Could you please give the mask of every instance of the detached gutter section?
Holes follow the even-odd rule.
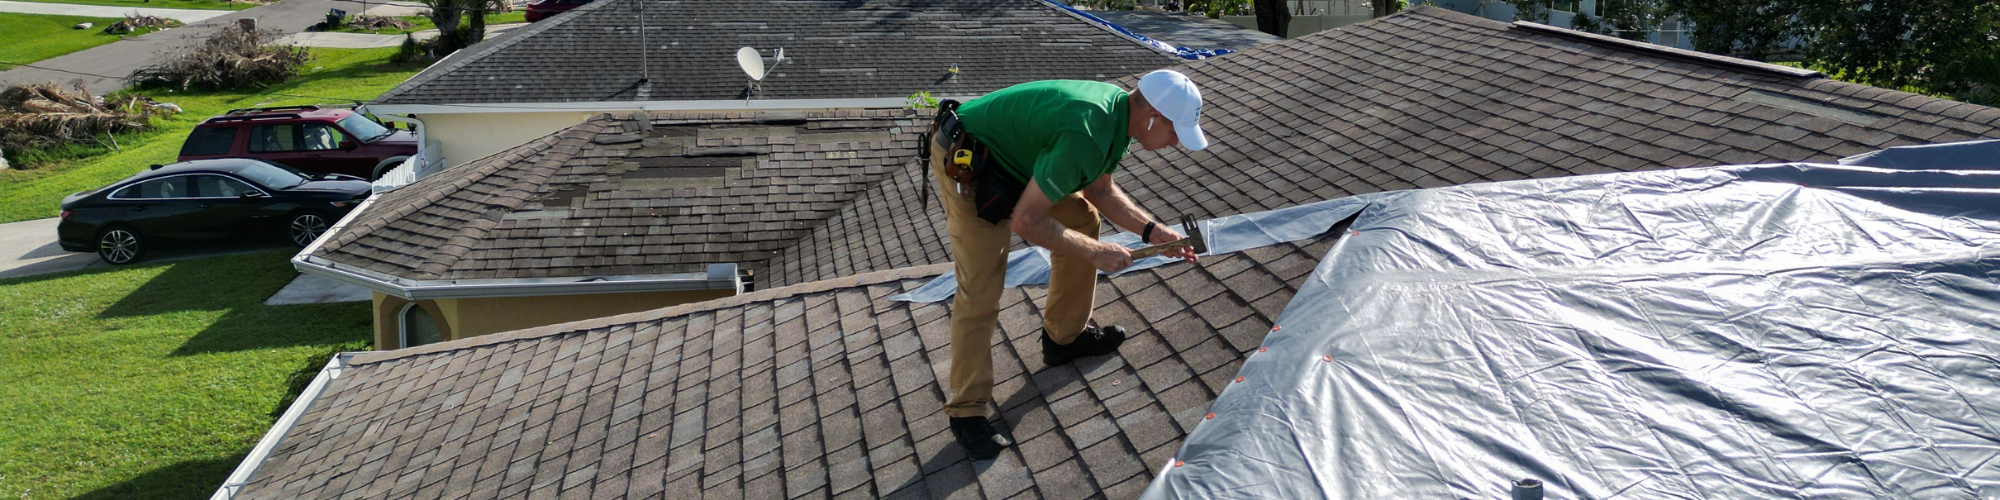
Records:
[[[600,277],[431,280],[413,280],[336,262],[314,256],[323,243],[337,236],[360,214],[364,213],[380,195],[369,197],[318,239],[291,259],[294,268],[300,272],[352,284],[385,294],[411,300],[478,298],[708,290],[732,290],[736,295],[744,292],[738,275],[738,267],[735,263],[709,264],[705,273],[604,276]]]
[[[376,291],[410,300],[483,298],[675,291],[726,290],[741,293],[741,283],[737,276],[737,265],[732,263],[710,264],[705,273],[693,273],[565,278],[472,279],[450,280],[411,280],[353,266],[344,265],[302,253],[291,261],[298,271],[364,287]]]
[[[260,440],[253,449],[212,496],[210,500],[230,500],[242,489],[303,415],[317,399],[331,381],[338,378],[347,365],[348,360],[358,353],[342,352],[334,355],[323,369],[293,402]]]

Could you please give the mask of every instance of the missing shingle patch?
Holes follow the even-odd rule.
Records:
[[[514,212],[507,214],[502,217],[503,220],[534,220],[563,219],[569,216],[571,210],[565,209],[553,209],[551,210],[535,210]]]
[[[1861,126],[1868,126],[1885,116],[1851,109],[1839,105],[1756,89],[1750,89],[1735,96],[1738,100],[1837,120]]]

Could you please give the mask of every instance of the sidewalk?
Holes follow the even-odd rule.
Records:
[[[375,48],[399,46],[405,38],[404,35],[387,35],[335,32],[300,32],[281,39],[276,43],[313,47],[336,48]],[[512,23],[489,26],[486,28],[485,39],[490,39],[502,35],[508,31],[530,25],[527,23]],[[437,36],[439,31],[432,29],[411,33],[417,41],[427,41]]]
[[[191,23],[229,14],[235,11],[221,10],[205,10],[111,6],[12,1],[0,0],[0,12],[109,18],[122,18],[130,14],[144,15],[172,19],[187,23]]]
[[[281,35],[301,32],[306,28],[324,20],[325,13],[332,8],[354,9],[358,3],[333,0],[284,0],[279,2],[211,17],[180,28],[166,30],[107,44],[34,63],[36,67],[18,67],[0,72],[0,83],[66,83],[80,79],[89,91],[101,95],[125,88],[124,78],[135,70],[154,63],[158,54],[175,48],[201,42],[217,29],[235,29],[238,19],[254,19],[259,28],[277,30]]]

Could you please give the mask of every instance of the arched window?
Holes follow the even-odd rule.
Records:
[[[443,341],[443,336],[432,316],[414,301],[405,306],[399,315],[401,347],[405,348],[418,346]]]

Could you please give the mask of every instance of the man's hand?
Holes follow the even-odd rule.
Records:
[[[1094,267],[1106,273],[1112,273],[1129,267],[1133,262],[1129,250],[1120,245],[1107,243],[1099,243],[1096,250],[1091,253],[1090,259]]]
[[[1151,236],[1152,240],[1146,243],[1154,245],[1170,243],[1184,239],[1185,236],[1166,224],[1160,224],[1155,226]],[[1182,258],[1185,262],[1193,263],[1197,261],[1197,256],[1191,247],[1183,247],[1166,251],[1159,255],[1171,258]]]

